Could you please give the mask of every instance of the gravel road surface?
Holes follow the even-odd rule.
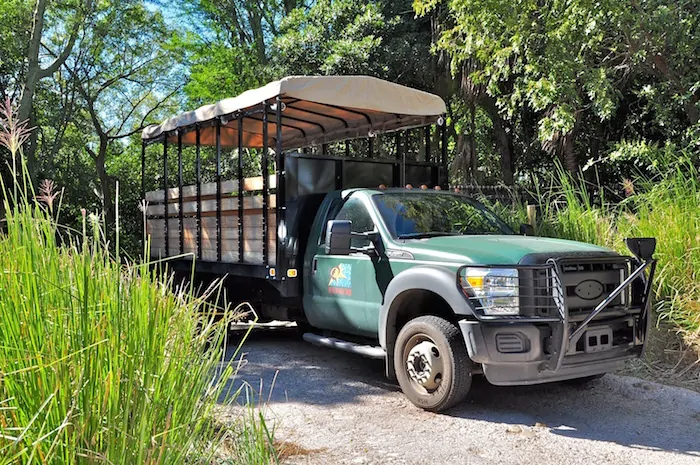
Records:
[[[397,385],[385,381],[382,362],[308,344],[289,331],[266,331],[252,334],[244,346],[246,363],[234,383],[247,382],[258,390],[262,384],[266,398],[276,375],[267,414],[277,427],[277,439],[305,453],[284,458],[287,464],[475,464],[512,463],[535,464],[700,464],[700,393],[628,377],[610,375],[583,388],[557,384],[522,387],[497,387],[476,376],[469,401],[445,414],[433,414],[415,408],[401,393]]]

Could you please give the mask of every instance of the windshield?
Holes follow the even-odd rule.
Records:
[[[467,197],[445,193],[397,192],[388,192],[373,195],[372,199],[393,237],[400,239],[421,238],[451,235],[515,234],[512,230],[501,220],[479,203]]]

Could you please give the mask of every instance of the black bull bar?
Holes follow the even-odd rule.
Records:
[[[552,329],[547,359],[542,363],[541,372],[555,372],[561,367],[568,348],[579,340],[590,323],[602,312],[614,303],[617,310],[637,310],[639,314],[639,324],[635,325],[635,340],[640,341],[643,351],[650,322],[652,285],[657,263],[653,256],[656,245],[655,238],[629,238],[624,241],[634,257],[616,256],[550,258],[543,265],[465,265],[458,270],[458,285],[464,292],[472,308],[475,317],[480,323],[489,324],[548,323]],[[582,261],[588,264],[625,264],[624,277],[583,319],[571,320],[563,278],[566,269]],[[518,315],[496,315],[485,312],[489,298],[474,291],[471,285],[464,282],[466,278],[464,272],[467,268],[518,269]],[[619,298],[627,290],[630,298]],[[498,308],[505,309],[509,306],[498,303]],[[530,276],[529,281],[522,276]]]

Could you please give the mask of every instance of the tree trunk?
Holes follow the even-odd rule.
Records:
[[[580,166],[576,157],[574,141],[575,141],[575,130],[573,130],[561,137],[561,145],[560,150],[561,156],[561,160],[565,168],[572,174],[576,174],[579,172]]]
[[[112,190],[106,170],[106,160],[108,144],[108,141],[106,137],[101,137],[98,154],[96,160],[96,168],[100,182],[101,194],[103,198],[103,207],[107,228],[111,228],[115,224],[114,211],[114,205],[112,197]]]
[[[65,46],[55,57],[54,61],[45,68],[41,67],[39,55],[41,45],[44,20],[48,0],[37,0],[33,16],[29,43],[27,47],[27,69],[25,79],[22,85],[21,95],[17,115],[20,122],[30,120],[33,114],[33,106],[37,85],[40,80],[49,76],[56,72],[69,56],[74,46],[82,19],[81,13],[76,12],[76,18]],[[32,181],[36,186],[36,143],[30,143],[24,152],[26,159],[28,172]],[[85,0],[85,12],[91,8],[91,0]]]
[[[96,169],[100,183],[100,192],[107,231],[105,231],[105,236],[109,237],[108,232],[115,222],[114,211],[114,206],[110,182],[106,170],[106,161],[107,151],[109,144],[109,139],[105,133],[99,134],[100,140],[97,152],[88,147],[86,149],[95,162]]]
[[[47,4],[47,0],[37,0],[32,21],[32,27],[27,52],[27,68],[25,80],[22,84],[21,96],[17,113],[18,120],[21,122],[28,121],[33,113],[33,101],[36,90],[37,83],[41,77],[41,69],[39,61],[39,52],[44,21],[44,15]],[[35,156],[36,144],[29,144],[24,153],[26,159],[28,172],[33,183],[36,183],[36,161]]]
[[[514,184],[514,159],[512,133],[507,131],[508,123],[501,116],[496,105],[495,99],[487,95],[483,95],[478,102],[486,112],[491,120],[493,125],[493,134],[496,147],[500,155],[500,164],[502,180],[505,184],[510,185]]]
[[[479,181],[478,176],[478,163],[476,145],[476,126],[475,121],[476,113],[476,109],[474,105],[470,105],[470,128],[469,147],[469,161],[468,170],[470,174],[471,179],[476,181],[477,185]]]

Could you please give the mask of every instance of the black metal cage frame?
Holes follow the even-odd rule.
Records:
[[[169,186],[168,157],[169,139],[177,138],[178,235],[180,252],[184,250],[183,173],[183,153],[182,134],[195,130],[196,224],[197,254],[193,257],[179,257],[191,265],[193,259],[198,270],[215,274],[229,274],[263,278],[275,281],[285,281],[288,277],[288,269],[293,258],[287,249],[286,238],[277,233],[275,265],[270,265],[268,211],[270,191],[269,180],[269,126],[274,124],[274,150],[276,170],[276,228],[287,231],[287,184],[286,159],[290,155],[299,158],[334,161],[336,168],[336,189],[343,189],[343,166],[347,161],[384,164],[393,166],[393,185],[402,186],[406,183],[406,167],[419,166],[430,168],[430,183],[447,189],[447,138],[445,115],[438,117],[437,122],[419,126],[406,127],[387,131],[395,134],[396,157],[392,160],[374,158],[374,133],[329,141],[335,143],[345,142],[344,156],[329,156],[328,151],[328,142],[322,143],[322,154],[309,154],[306,146],[283,150],[282,127],[288,127],[306,135],[303,129],[294,125],[294,121],[316,125],[325,134],[325,129],[320,123],[296,117],[282,116],[286,107],[340,121],[346,129],[350,126],[343,118],[292,106],[299,100],[277,96],[272,104],[268,100],[255,107],[161,134],[156,138],[143,141],[141,155],[141,196],[146,199],[146,178],[147,146],[162,142],[163,177],[162,181],[164,217],[164,252],[166,258],[171,256],[169,233],[170,224],[168,189],[175,186]],[[222,262],[222,229],[221,206],[222,197],[221,142],[221,127],[236,119],[238,132],[237,147],[238,158],[237,177],[240,183],[243,179],[244,164],[241,154],[244,148],[243,123],[247,117],[262,123],[261,172],[263,182],[262,195],[263,210],[262,221],[262,242],[263,254],[262,263],[249,263],[244,260],[244,190],[240,184],[237,195],[238,262]],[[216,262],[202,260],[202,192],[201,147],[200,132],[203,127],[215,127],[216,237]],[[401,144],[405,131],[424,129],[425,157],[423,161],[407,161]],[[368,150],[367,158],[350,157],[350,140],[366,139]],[[439,134],[440,155],[438,160],[433,160],[431,148],[431,135],[433,125],[438,126]],[[360,111],[326,104],[326,106],[364,117],[367,122],[372,123],[370,116]],[[287,153],[297,149],[303,153]],[[150,218],[144,213],[144,223]]]

